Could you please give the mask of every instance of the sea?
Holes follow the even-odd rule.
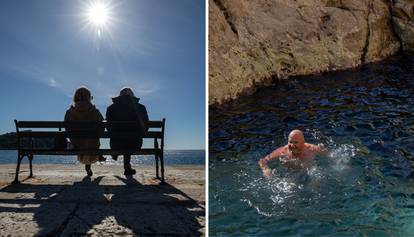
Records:
[[[328,73],[324,75],[293,78],[268,87],[259,89],[257,93],[221,107],[209,109],[209,235],[214,236],[403,236],[414,236],[414,56],[410,53],[392,57],[385,61],[364,66],[357,69]],[[258,160],[278,147],[286,144],[289,132],[294,129],[302,129],[307,141],[316,144],[324,144],[329,150],[329,156],[315,157],[315,165],[306,169],[292,171],[276,160],[269,164],[273,171],[273,177],[265,179],[258,165]]]
[[[166,165],[205,165],[205,150],[166,150],[164,153],[164,161]],[[33,161],[34,164],[79,164],[75,156],[44,155],[35,155]],[[17,150],[0,150],[0,164],[15,164],[17,160]],[[131,161],[132,165],[140,165],[138,164],[151,165],[155,163],[154,155],[141,155],[139,156],[132,156]],[[115,161],[109,156],[104,156],[107,158],[106,161],[101,163],[108,164],[123,165],[123,159],[121,155],[117,161]],[[28,158],[24,158],[21,163],[28,163]]]

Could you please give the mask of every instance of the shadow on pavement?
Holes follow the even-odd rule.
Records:
[[[40,184],[27,184],[9,185],[0,190],[0,212],[9,216],[5,220],[9,219],[18,220],[16,225],[35,222],[33,233],[23,233],[30,235],[51,236],[118,235],[154,235],[197,236],[202,235],[199,219],[205,217],[205,209],[185,193],[169,184],[161,185],[143,185],[131,176],[126,178],[115,176],[123,184],[113,185],[100,185],[101,180],[105,177],[100,176],[96,178],[85,177],[82,181],[76,182],[72,185]]]

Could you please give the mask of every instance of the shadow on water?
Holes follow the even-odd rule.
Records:
[[[94,234],[99,236],[114,235],[120,236],[129,235],[143,236],[150,235],[197,236],[202,234],[198,231],[201,227],[196,219],[205,215],[203,207],[185,193],[171,185],[144,185],[140,183],[131,176],[126,178],[115,176],[125,185],[101,185],[102,176],[92,180],[88,177],[71,185],[20,184],[7,186],[0,190],[2,194],[0,212],[9,212],[13,217],[15,213],[33,215],[32,219],[36,222],[38,231],[35,235],[42,236],[82,236]],[[21,226],[25,224],[20,220]]]
[[[210,234],[215,235],[238,235],[242,234],[295,236],[300,235],[361,235],[376,236],[405,235],[412,232],[414,228],[411,224],[414,217],[412,180],[414,163],[414,61],[411,54],[395,56],[387,61],[358,69],[331,73],[321,76],[299,77],[260,89],[254,94],[218,108],[209,108],[209,156]],[[258,160],[279,146],[286,144],[288,133],[295,128],[302,129],[308,142],[325,144],[330,150],[329,157],[317,157],[315,165],[308,169],[293,172],[277,162],[272,163],[274,175],[270,180],[264,179],[257,164]]]

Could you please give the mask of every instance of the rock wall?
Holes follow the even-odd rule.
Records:
[[[414,48],[414,25],[413,21],[414,9],[414,0],[400,0],[396,1],[378,0],[209,0],[209,104],[215,104],[236,98],[240,95],[253,92],[257,86],[270,83],[296,75],[304,75],[356,67],[362,64],[381,60],[402,49],[407,50]]]
[[[403,50],[414,50],[414,0],[394,0],[392,4],[392,20],[395,32],[398,36],[401,42]]]

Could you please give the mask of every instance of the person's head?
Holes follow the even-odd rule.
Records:
[[[133,97],[135,97],[135,96],[131,88],[129,87],[123,87],[125,88],[121,89],[120,94],[120,96],[124,96],[125,95]]]
[[[87,87],[81,86],[83,87],[80,87],[76,90],[74,95],[73,97],[73,101],[74,103],[85,102],[90,102],[92,99],[91,93],[89,89]]]
[[[304,147],[305,145],[305,140],[302,131],[296,129],[290,132],[288,139],[288,146],[289,150],[293,153],[300,153]]]

